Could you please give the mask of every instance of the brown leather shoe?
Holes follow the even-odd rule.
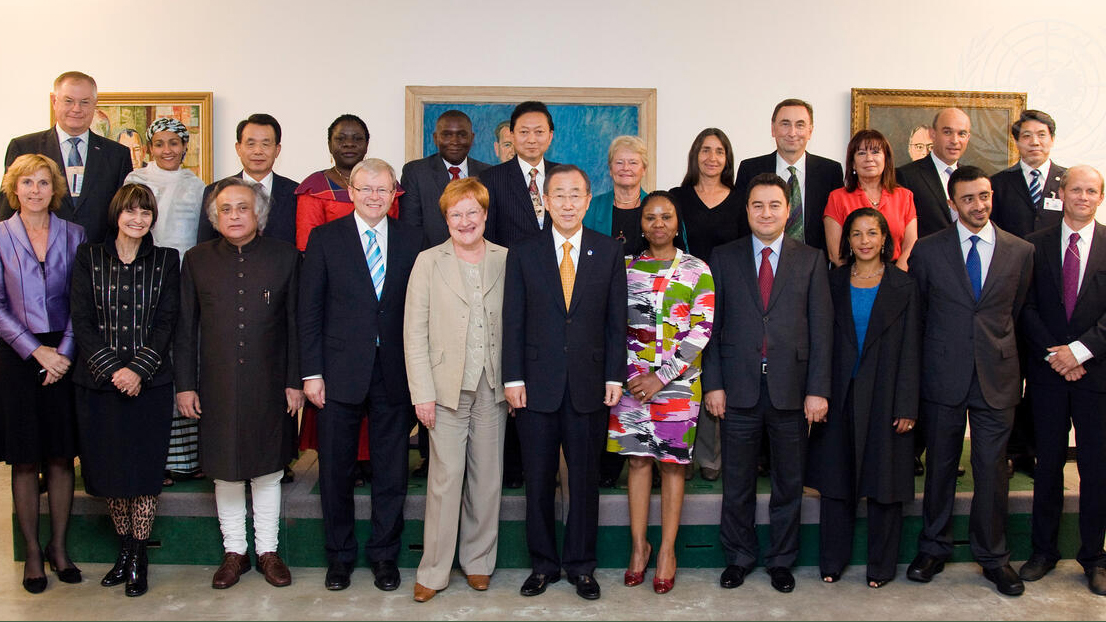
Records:
[[[215,573],[212,580],[212,587],[215,589],[226,589],[236,584],[242,574],[250,570],[251,566],[248,556],[239,554],[232,552],[226,552],[222,564]]]
[[[484,591],[489,588],[490,580],[490,575],[469,574],[467,578],[468,585],[473,589],[479,591]]]
[[[435,596],[438,590],[431,589],[416,582],[414,586],[414,600],[417,602],[426,602]]]
[[[292,581],[291,575],[289,569],[276,552],[267,552],[258,557],[257,564],[258,569],[262,572],[267,582],[276,587],[282,587],[290,585]]]

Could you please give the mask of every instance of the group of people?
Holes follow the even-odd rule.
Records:
[[[845,165],[807,153],[814,110],[800,99],[784,99],[771,114],[775,152],[735,164],[731,142],[718,128],[703,129],[691,146],[684,182],[670,191],[644,191],[648,154],[640,137],[618,136],[607,153],[613,191],[593,198],[585,171],[544,159],[554,137],[554,119],[542,102],[521,102],[495,138],[509,156],[495,166],[471,160],[472,122],[460,111],[443,112],[434,130],[435,153],[404,165],[401,179],[386,161],[366,157],[370,132],[361,118],[342,114],[327,130],[333,165],[299,184],[273,173],[282,131],[271,115],[253,114],[237,126],[236,148],[244,170],[207,187],[181,167],[189,133],[177,119],[155,119],[147,133],[151,162],[133,172],[128,149],[91,133],[97,85],[86,73],[66,72],[54,84],[55,128],[12,140],[7,153],[0,234],[0,457],[12,465],[13,502],[27,553],[22,586],[34,594],[46,589],[46,561],[63,583],[83,580],[67,553],[66,534],[78,454],[87,492],[104,498],[120,542],[118,560],[100,582],[136,597],[148,591],[148,542],[166,470],[212,477],[225,555],[211,586],[229,589],[252,565],[246,533],[246,483],[251,486],[256,566],[272,586],[290,585],[292,575],[278,553],[281,480],[297,449],[297,414],[318,455],[327,565],[325,588],[346,589],[358,560],[353,493],[365,457],[373,456],[371,529],[365,552],[377,589],[396,590],[411,433],[416,419],[429,436],[425,527],[413,598],[423,603],[448,586],[455,553],[471,589],[488,590],[495,569],[501,487],[520,476],[526,484],[526,537],[532,568],[521,595],[539,596],[564,573],[583,599],[600,598],[595,571],[600,482],[618,477],[626,461],[631,547],[624,584],[639,586],[655,557],[654,591],[673,590],[684,482],[696,460],[705,479],[723,478],[721,587],[738,588],[761,557],[755,526],[756,480],[764,456],[771,479],[770,544],[762,556],[774,589],[794,590],[803,483],[820,491],[821,580],[837,583],[850,560],[858,499],[867,498],[867,586],[878,588],[895,578],[905,502],[914,498],[915,452],[926,449],[923,528],[907,578],[929,583],[952,555],[952,510],[966,422],[970,422],[974,489],[969,526],[972,553],[1001,594],[1017,595],[1056,566],[1068,429],[1075,425],[1080,476],[1080,560],[1093,593],[1106,595],[1106,435],[1100,421],[1106,388],[1106,229],[1094,222],[1104,178],[1087,165],[1063,169],[1048,159],[1056,125],[1046,113],[1029,109],[1010,128],[1022,160],[994,177],[958,160],[970,138],[970,118],[957,108],[940,110],[929,133],[932,152],[896,170],[889,142],[875,129],[860,130],[847,145]],[[1006,539],[1007,445],[1024,392],[1036,459],[1032,557],[1015,572]],[[655,556],[647,535],[654,465],[661,484],[661,538]],[[562,455],[569,506],[561,548],[557,546],[555,497]],[[44,551],[38,536],[39,473],[48,490],[51,536]]]

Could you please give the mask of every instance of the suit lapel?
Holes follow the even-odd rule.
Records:
[[[792,258],[794,246],[799,244],[784,234],[782,242],[781,250],[773,280],[772,290],[769,298],[769,302],[766,311],[771,309],[774,305],[783,291],[787,286],[793,263]]]
[[[1061,167],[1053,163],[1051,163],[1049,172],[1043,187],[1043,197],[1057,198],[1060,185],[1061,175],[1066,171],[1066,167]]]
[[[901,313],[906,301],[906,297],[898,295],[898,289],[907,286],[913,286],[913,282],[907,279],[900,279],[898,274],[891,271],[889,267],[879,285],[869,319],[864,342],[859,351],[863,355],[875,340],[879,338],[882,334]]]
[[[10,229],[14,238],[28,253],[31,257],[36,257],[34,250],[21,218],[19,217],[17,212],[14,216],[8,219]],[[51,226],[50,235],[50,242],[52,242],[55,236],[57,227]],[[53,220],[50,224],[53,225]]]
[[[491,293],[503,274],[503,270],[498,268],[502,264],[504,258],[500,256],[503,251],[499,248],[493,247],[490,243],[486,243],[486,248],[482,274],[482,281],[485,298]]]
[[[1009,169],[1012,174],[1010,180],[1015,189],[1016,194],[1022,205],[1026,206],[1031,213],[1036,213],[1037,207],[1033,202],[1019,164]]]
[[[1056,225],[1053,231],[1048,234],[1043,242],[1045,250],[1045,259],[1048,271],[1052,278],[1052,282],[1056,284],[1062,301],[1063,292],[1062,269],[1062,258],[1065,247],[1061,247],[1061,225]],[[1098,228],[1096,225],[1096,241],[1097,243]],[[1093,251],[1091,254],[1093,260],[1095,254]],[[1092,242],[1092,252],[1095,246]]]
[[[931,159],[926,159],[926,166],[922,166],[922,178],[929,188],[931,193],[937,198],[940,213],[943,219],[946,224],[951,224],[952,222],[944,190],[941,184],[941,179],[935,165]]]
[[[74,200],[74,210],[79,211],[85,199],[89,194],[90,186],[100,173],[100,169],[105,165],[102,150],[103,138],[93,132],[89,132],[89,141],[85,163],[85,171],[80,196]]]
[[[440,248],[435,261],[435,265],[445,281],[448,287],[463,301],[467,304],[468,302],[464,285],[462,281],[455,254],[453,253],[452,242],[447,241],[445,245]]]
[[[748,293],[754,302],[755,307],[760,311],[764,311],[764,305],[760,295],[758,278],[755,259],[752,250],[752,236],[747,236],[738,243],[737,250],[739,256],[736,261],[739,279],[746,285]]]
[[[995,233],[995,247],[989,267],[987,277],[981,289],[980,301],[987,297],[995,286],[994,284],[1002,279],[1014,266],[1008,262],[1005,261],[1006,255],[1009,251],[1009,240],[1005,238],[1005,233],[992,223]]]
[[[361,238],[363,231],[358,231],[358,226],[353,213],[345,217],[347,219],[340,236],[340,244],[345,247],[344,253],[351,257],[354,263],[355,280],[367,284],[370,296],[376,301],[376,296],[364,249],[361,243]],[[391,258],[392,244],[389,244],[389,263]],[[387,273],[385,279],[385,287],[387,287]]]
[[[1076,306],[1083,297],[1085,293],[1089,290],[1087,277],[1095,274],[1100,271],[1106,270],[1106,226],[1096,222],[1094,229],[1091,248],[1084,273],[1084,278],[1080,285]],[[1061,280],[1057,280],[1058,284],[1063,282]]]
[[[432,178],[439,197],[450,180],[450,175],[440,154],[435,154],[431,156],[430,167],[432,171]]]
[[[839,333],[845,334],[856,352],[860,350],[856,340],[856,332],[854,319],[851,310],[851,284],[848,273],[846,271],[843,277],[838,281],[833,289],[833,303],[836,310],[835,321],[839,326]]]
[[[582,231],[579,253],[574,279],[573,291],[568,311],[569,316],[573,313],[580,299],[582,294],[580,293],[582,281],[580,276],[594,270],[595,259],[594,257],[593,240],[589,230],[585,228]],[[558,265],[558,281],[560,275]]]
[[[971,300],[975,304],[975,300],[970,281],[968,277],[965,259],[961,248],[958,228],[952,228],[946,229],[948,238],[945,248],[946,259],[948,262],[955,280],[959,283],[968,300]],[[991,264],[994,265],[993,259]]]

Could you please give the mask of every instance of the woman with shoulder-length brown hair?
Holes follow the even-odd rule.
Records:
[[[13,506],[26,549],[22,587],[30,593],[41,593],[47,585],[43,560],[47,558],[61,582],[80,583],[82,573],[70,560],[65,546],[74,485],[74,464],[77,446],[72,383],[68,375],[76,349],[70,317],[70,277],[77,248],[85,239],[84,229],[55,215],[69,187],[54,160],[34,153],[16,157],[3,176],[2,189],[15,214],[0,223],[0,379],[0,457],[12,466]],[[39,495],[38,472],[45,472],[50,513],[51,539],[44,553],[39,544]]]
[[[483,239],[490,193],[480,181],[470,177],[449,182],[438,202],[449,230],[450,239],[417,255],[408,283],[404,319],[404,349],[409,387],[418,420],[429,429],[430,449],[424,532],[424,551],[414,585],[414,600],[424,602],[447,587],[455,548],[471,588],[486,591],[496,563],[505,428],[507,412],[501,376],[502,310],[507,249]],[[459,518],[461,543],[457,547]]]

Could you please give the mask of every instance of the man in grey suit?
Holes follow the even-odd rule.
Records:
[[[971,120],[962,110],[955,108],[941,109],[935,116],[931,131],[932,150],[928,156],[901,166],[896,171],[896,182],[913,192],[918,222],[918,237],[922,238],[945,228],[955,220],[956,212],[948,204],[947,186],[950,175],[957,169],[959,160],[967,148],[971,133]]]
[[[789,213],[787,182],[773,172],[754,176],[748,188],[747,216],[753,234],[715,248],[709,261],[716,285],[714,333],[704,355],[702,382],[706,409],[720,419],[724,486],[720,536],[728,564],[719,581],[723,588],[737,588],[758,560],[758,545],[755,526],[757,459],[762,435],[767,431],[771,453],[771,545],[764,559],[775,590],[790,593],[796,584],[790,569],[798,555],[803,471],[809,425],[826,418],[831,383],[833,310],[823,252],[783,235]]]
[[[1006,475],[1005,450],[1022,390],[1015,325],[1027,294],[1033,269],[1033,246],[990,223],[992,187],[983,170],[973,166],[962,166],[952,173],[948,184],[949,206],[957,211],[957,224],[917,242],[908,265],[920,288],[924,334],[922,356],[922,415],[926,421],[927,462],[923,508],[923,529],[919,536],[919,552],[906,573],[912,581],[929,582],[942,568],[953,552],[952,520],[957,468],[963,448],[966,418],[971,427],[971,463],[975,487],[968,521],[971,550],[986,577],[1005,595],[1016,596],[1024,592],[1024,584],[1010,565],[1005,531],[1009,482]]]
[[[465,113],[458,110],[448,110],[437,118],[433,139],[438,151],[428,157],[408,162],[402,169],[400,184],[406,192],[399,199],[399,220],[423,229],[424,237],[424,246],[428,248],[440,244],[449,238],[448,228],[441,213],[438,202],[444,188],[452,180],[478,175],[491,165],[467,157],[474,139],[471,120]]]

